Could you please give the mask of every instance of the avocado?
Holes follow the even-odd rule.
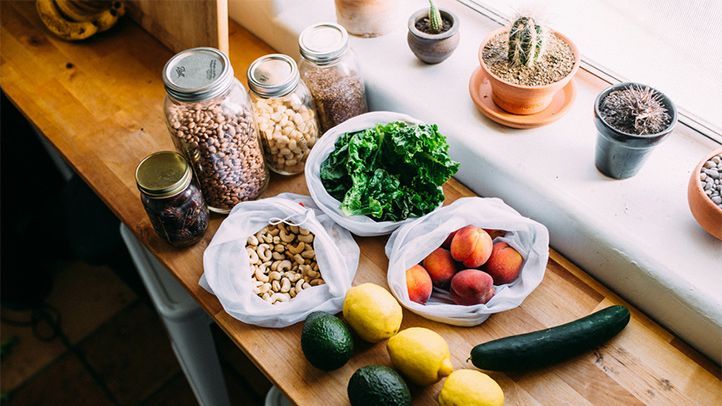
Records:
[[[314,312],[309,315],[304,323],[301,335],[301,345],[305,358],[314,366],[322,370],[329,371],[337,369],[344,365],[350,359],[353,354],[353,340],[349,329],[340,319],[330,314],[323,312]]]
[[[347,391],[351,406],[408,406],[412,405],[410,392],[406,384],[400,375],[394,370],[388,367],[379,365],[370,365],[358,369],[352,376],[349,381]]]

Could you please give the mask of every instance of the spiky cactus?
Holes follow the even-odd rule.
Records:
[[[641,135],[655,134],[665,130],[672,119],[663,102],[662,96],[653,89],[645,86],[634,85],[627,88],[609,93],[601,103],[601,112],[605,121],[614,128],[624,132]]]
[[[443,28],[443,21],[440,12],[438,8],[435,4],[433,0],[429,0],[430,5],[429,14],[428,19],[429,17],[429,26],[431,31],[436,34],[441,33]]]
[[[510,27],[509,31],[508,46],[508,60],[517,65],[531,66],[540,59],[546,46],[547,39],[547,35],[543,27],[535,22],[532,17],[522,16],[515,20]]]

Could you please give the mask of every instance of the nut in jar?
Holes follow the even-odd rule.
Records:
[[[304,290],[317,286],[325,284],[320,272],[313,246],[314,236],[308,229],[298,226],[281,223],[277,225],[269,225],[248,238],[246,248],[250,264],[250,276],[253,282],[253,292],[268,303],[273,304],[289,302]]]
[[[270,169],[280,174],[289,175],[303,172],[306,160],[319,135],[318,119],[312,97],[307,87],[301,80],[295,61],[286,55],[272,54],[257,59],[250,67],[248,73],[249,88],[251,89],[255,116],[259,129],[264,148],[266,161]]]

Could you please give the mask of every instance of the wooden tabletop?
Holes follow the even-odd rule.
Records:
[[[360,348],[345,368],[328,373],[313,369],[300,352],[300,324],[284,329],[268,329],[242,324],[225,313],[216,299],[198,286],[203,252],[223,217],[215,216],[204,240],[192,248],[176,251],[156,236],[140,203],[133,175],[136,164],[150,152],[173,149],[163,121],[162,103],[164,92],[160,71],[171,53],[127,18],[113,30],[81,43],[67,43],[54,38],[42,27],[31,1],[1,2],[0,87],[19,109],[46,136],[75,170],[119,217],[180,281],[256,366],[298,404],[347,404],[346,385],[354,370],[367,364],[390,364],[384,343]],[[688,405],[722,404],[721,369],[639,312],[552,250],[544,281],[519,308],[493,316],[480,327],[458,328],[432,322],[405,311],[403,327],[424,326],[439,332],[450,344],[455,368],[473,368],[466,360],[474,344],[570,321],[619,302],[631,307],[633,317],[628,327],[616,338],[593,352],[556,366],[525,374],[492,374],[504,391],[508,404],[659,404]],[[387,238],[357,238],[362,253],[355,284],[369,281],[385,286],[386,257],[383,250]],[[230,26],[231,61],[238,76],[242,77],[251,60],[273,50],[234,23]],[[285,191],[307,193],[304,177],[272,177],[266,197]],[[442,384],[424,388],[411,388],[417,404],[433,404]],[[448,202],[474,193],[452,179],[445,187]]]

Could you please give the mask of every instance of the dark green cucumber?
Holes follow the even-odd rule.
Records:
[[[480,369],[500,371],[520,371],[538,368],[562,361],[591,350],[609,340],[623,330],[630,320],[630,314],[626,306],[614,305],[575,321],[555,327],[530,333],[495,340],[475,346],[471,352],[471,359],[473,364]]]

